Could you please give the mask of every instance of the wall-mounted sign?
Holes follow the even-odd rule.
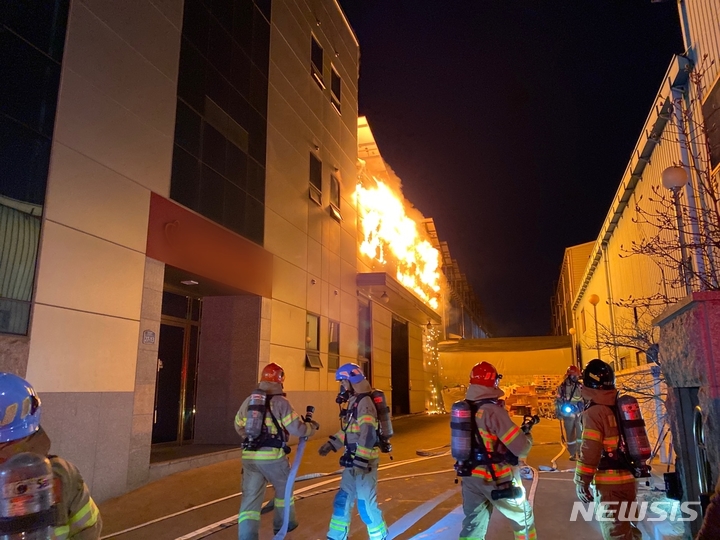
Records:
[[[154,344],[155,342],[155,334],[156,333],[151,330],[145,330],[142,335],[142,343],[145,344]]]

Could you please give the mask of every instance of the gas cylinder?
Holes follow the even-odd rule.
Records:
[[[51,464],[46,457],[33,453],[25,452],[14,455],[0,465],[0,524],[0,540],[49,540],[54,538],[55,508],[54,478]]]
[[[624,434],[627,447],[627,452],[632,460],[640,464],[644,464],[651,456],[652,450],[647,433],[645,423],[638,402],[634,397],[628,395],[624,395],[618,398],[617,405],[622,431]]]
[[[249,400],[245,427],[246,437],[246,442],[248,446],[252,446],[253,442],[262,435],[265,419],[267,396],[266,392],[260,389],[256,389],[251,394]]]
[[[376,408],[381,436],[386,440],[391,438],[394,433],[391,420],[390,410],[387,404],[384,392],[375,388],[371,394],[374,403]]]
[[[472,422],[472,411],[469,403],[463,399],[453,404],[451,410],[451,453],[453,458],[460,462],[467,462],[471,457],[472,435],[473,420]]]

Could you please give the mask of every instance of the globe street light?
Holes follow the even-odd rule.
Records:
[[[594,311],[596,342],[597,358],[600,359],[601,357],[599,341],[599,335],[597,313],[597,305],[600,301],[600,297],[596,294],[591,294],[588,300],[593,306]]]
[[[689,262],[685,240],[685,236],[679,197],[679,193],[688,184],[688,176],[686,171],[683,167],[677,166],[672,166],[665,169],[662,173],[661,177],[663,186],[672,192],[677,222],[678,233],[682,262],[680,268],[681,275],[688,295],[692,293],[691,282],[692,271],[689,266]]]

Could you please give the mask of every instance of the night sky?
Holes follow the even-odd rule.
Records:
[[[596,239],[672,55],[683,51],[676,2],[656,3],[642,0],[340,0],[360,41],[360,114],[367,116],[383,156],[403,181],[404,194],[426,217],[431,217],[473,287],[497,336],[548,335],[552,326],[550,304],[565,248]]]

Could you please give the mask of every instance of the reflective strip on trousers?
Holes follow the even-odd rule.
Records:
[[[338,519],[333,517],[330,521],[330,526],[329,524],[330,529],[340,532],[345,532],[349,525],[349,521],[341,520],[343,519]]]
[[[282,499],[274,498],[274,506],[277,508],[284,508],[285,504],[284,499]],[[293,505],[295,501],[294,496],[291,500],[290,504]]]
[[[238,516],[238,523],[248,520],[252,520],[259,521],[260,519],[260,511],[241,511]]]
[[[244,450],[242,455],[242,459],[246,460],[267,461],[280,459],[284,457],[286,452],[281,448],[268,448],[255,451]]]
[[[368,534],[370,540],[383,540],[387,533],[387,528],[384,522],[379,525],[373,528],[368,527]]]
[[[534,527],[533,527],[529,530],[528,534],[525,534],[525,532],[515,532],[514,535],[515,540],[535,540],[537,537],[536,531]]]

